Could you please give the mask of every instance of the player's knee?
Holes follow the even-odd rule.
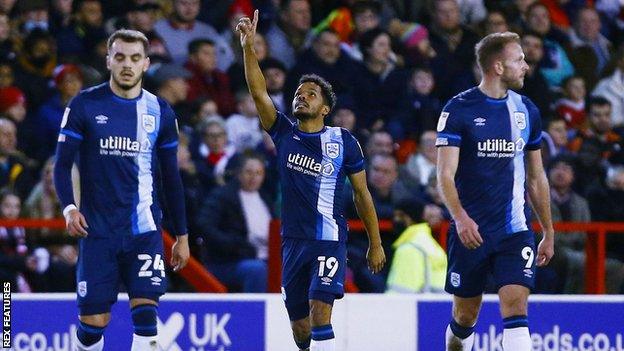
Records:
[[[153,336],[157,335],[157,306],[153,304],[144,304],[133,307],[131,310],[132,318],[134,329],[134,334],[141,336]]]
[[[501,300],[501,313],[504,317],[508,316],[521,315],[527,315],[528,307],[528,303],[526,299],[521,297],[514,297],[512,298],[506,298],[505,300]]]
[[[76,330],[76,346],[78,350],[88,349],[97,350],[101,350],[103,346],[103,342],[102,339],[105,328],[110,320],[110,313],[103,313],[105,314],[87,315],[81,315],[79,318],[80,321]]]
[[[473,326],[476,322],[479,312],[479,306],[462,306],[461,308],[455,307],[453,311],[453,317],[458,324],[465,327]]]
[[[99,328],[105,328],[108,324],[110,321],[111,316],[110,313],[100,313],[102,314],[85,315],[81,315],[79,316],[79,320],[87,325],[90,325]]]

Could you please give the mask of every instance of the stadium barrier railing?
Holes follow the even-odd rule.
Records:
[[[227,289],[222,283],[209,272],[205,268],[199,261],[190,256],[187,266],[178,273],[182,277],[199,292],[226,293]],[[64,219],[20,219],[12,220],[0,219],[0,227],[23,227],[27,229],[34,229],[47,228],[51,229],[64,230],[66,227]],[[171,248],[176,240],[168,233],[163,230],[163,238],[166,260],[168,265],[171,257]]]
[[[606,235],[624,232],[624,222],[559,222],[554,224],[555,231],[560,233],[571,232],[587,232],[587,237],[585,249],[586,255],[586,268],[585,272],[586,284],[586,294],[605,294],[605,280]],[[192,257],[187,266],[178,273],[199,292],[226,293],[227,289],[222,283],[209,272],[205,268],[199,261]],[[279,220],[273,220],[270,225],[269,235],[268,280],[269,292],[280,292],[281,270],[281,253],[280,224]],[[29,229],[46,228],[64,230],[66,225],[64,219],[20,219],[12,220],[0,219],[0,227],[23,227]],[[441,246],[446,248],[449,223],[444,221],[438,228],[434,228]],[[171,247],[175,241],[168,232],[163,232],[163,238],[167,263],[170,259]],[[358,220],[349,220],[349,231],[355,235],[364,233],[364,227],[362,222]],[[380,232],[388,232],[392,230],[392,222],[388,220],[380,220]],[[351,281],[347,281],[345,288],[347,292],[358,292],[357,286]],[[541,231],[538,223],[533,223],[533,229],[537,232]]]

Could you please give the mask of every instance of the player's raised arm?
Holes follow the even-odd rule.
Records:
[[[543,266],[547,265],[554,254],[554,231],[551,217],[550,200],[550,192],[547,178],[542,163],[541,151],[539,149],[528,151],[527,174],[527,187],[532,206],[542,227],[544,236],[538,247],[537,266]]]
[[[369,245],[367,257],[369,268],[372,272],[377,273],[383,268],[386,260],[384,251],[382,246],[381,241],[377,216],[371,195],[366,184],[366,173],[363,169],[362,171],[349,175],[349,178],[353,188],[353,199],[358,215],[363,222],[365,226],[369,241]]]
[[[245,77],[250,93],[252,96],[258,112],[263,129],[268,130],[272,127],[276,119],[276,110],[272,101],[267,91],[266,86],[265,79],[261,71],[254,49],[254,41],[258,19],[258,10],[255,10],[253,20],[246,17],[241,18],[236,28],[240,35],[240,42],[243,50]]]
[[[459,196],[455,184],[455,176],[459,161],[459,155],[460,149],[457,147],[438,147],[437,170],[437,175],[438,187],[446,205],[456,224],[458,235],[464,246],[470,249],[474,249],[478,247],[484,242],[478,230],[478,225],[468,215],[460,203]]]

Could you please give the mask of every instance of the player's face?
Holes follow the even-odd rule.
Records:
[[[112,45],[108,53],[107,60],[107,67],[111,72],[112,82],[120,88],[124,90],[129,90],[135,87],[142,82],[143,75],[149,66],[149,59],[146,55],[143,45],[140,41],[132,42],[126,42],[122,40],[115,40]]]
[[[311,82],[305,82],[297,88],[292,104],[293,114],[298,120],[306,120],[318,118],[322,118],[329,113],[329,107],[325,104],[320,86]]]
[[[516,43],[511,43],[506,46],[503,53],[503,73],[501,79],[507,86],[510,89],[520,89],[523,87],[525,75],[529,68],[527,63],[526,63],[524,54],[520,45]]]

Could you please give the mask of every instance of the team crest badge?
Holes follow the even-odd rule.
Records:
[[[339,144],[334,142],[330,142],[325,144],[325,149],[326,153],[330,158],[334,159],[338,157],[340,152],[340,148]]]
[[[151,133],[155,131],[155,117],[151,115],[146,114],[142,114],[142,126],[144,130],[148,133]]]
[[[459,274],[455,272],[451,272],[450,277],[450,281],[452,286],[456,288],[460,286],[461,285],[461,281],[460,274]]]
[[[81,297],[85,297],[87,294],[87,282],[85,281],[82,281],[78,282],[78,295]]]
[[[518,128],[522,130],[526,128],[526,116],[524,112],[514,112],[514,118]]]

